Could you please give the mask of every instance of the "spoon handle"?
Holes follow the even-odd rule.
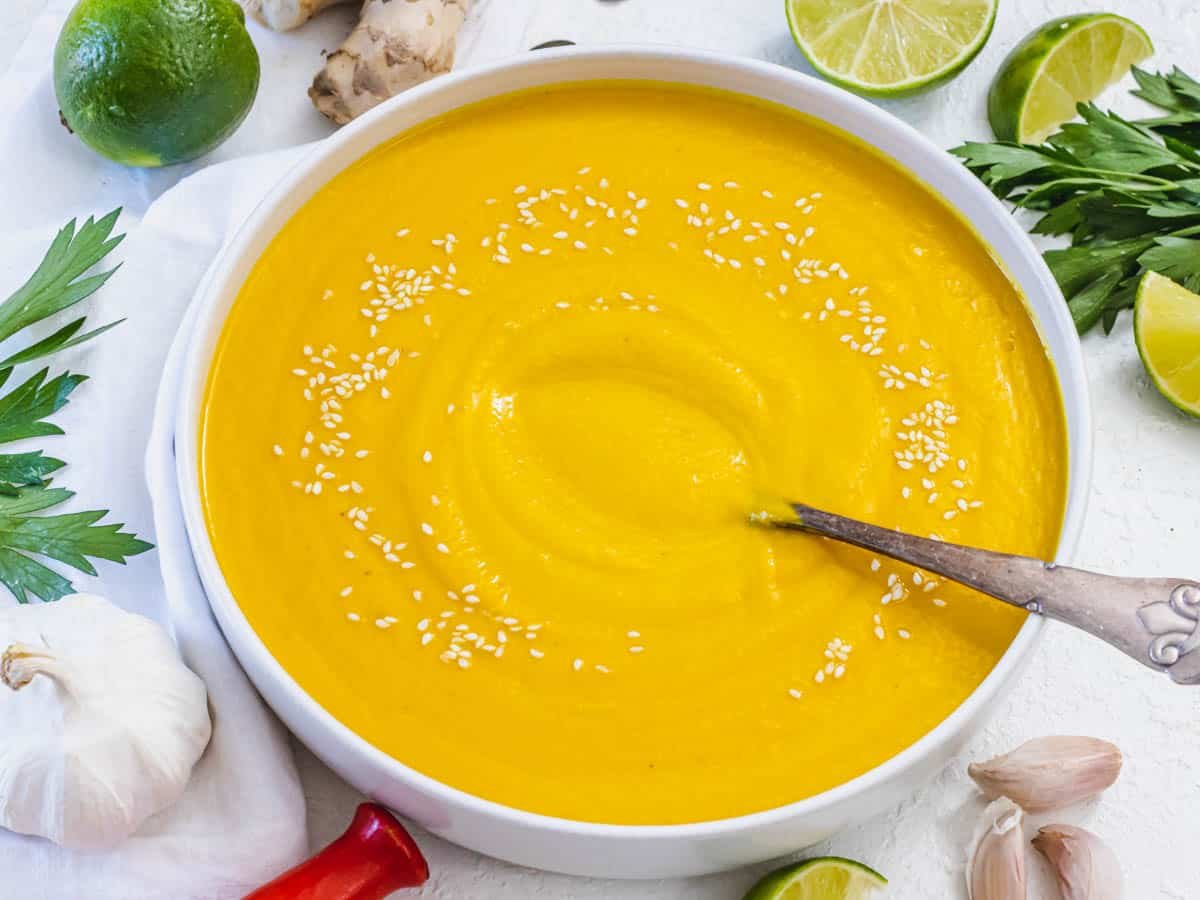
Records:
[[[923,538],[852,519],[801,504],[791,504],[797,520],[772,519],[772,526],[806,531],[847,543],[911,564],[973,588],[1009,604],[1055,619],[1098,637],[1146,666],[1165,672],[1178,684],[1200,684],[1200,582],[1166,578],[1122,578],[1066,567],[1032,558],[995,552]]]

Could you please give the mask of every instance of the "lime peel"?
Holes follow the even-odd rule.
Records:
[[[78,0],[65,21],[54,52],[54,87],[63,123],[94,151],[115,162],[138,167],[153,167],[188,161],[212,150],[233,133],[251,109],[258,87],[260,71],[259,57],[245,25],[243,8],[233,0]]]

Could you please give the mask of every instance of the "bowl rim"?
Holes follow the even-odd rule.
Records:
[[[307,693],[266,647],[237,604],[216,560],[203,515],[199,486],[199,427],[203,412],[203,395],[215,343],[197,337],[220,332],[225,316],[216,317],[213,310],[242,284],[233,266],[297,188],[305,202],[346,166],[322,174],[331,159],[360,143],[355,160],[387,141],[361,138],[390,116],[425,99],[453,93],[465,82],[482,81],[517,70],[553,69],[564,62],[601,64],[680,64],[722,71],[729,79],[770,80],[846,110],[921,156],[924,164],[979,204],[972,216],[888,150],[813,113],[803,113],[866,144],[939,197],[978,233],[977,220],[989,215],[1028,263],[1038,292],[1047,298],[1043,309],[1022,291],[1025,305],[1042,339],[1057,377],[1067,428],[1068,477],[1064,512],[1055,560],[1069,562],[1080,536],[1091,482],[1093,431],[1088,384],[1078,337],[1067,341],[1065,354],[1054,352],[1044,336],[1047,324],[1069,335],[1077,335],[1060,290],[1030,238],[998,200],[964,166],[907,123],[862,98],[799,71],[761,60],[668,45],[625,43],[585,48],[576,46],[546,50],[450,73],[405,91],[313,145],[307,154],[279,179],[221,249],[195,297],[195,327],[185,351],[175,425],[176,475],[189,542],[210,606],[231,649],[248,674],[263,673],[290,704],[360,761],[407,787],[457,809],[504,823],[577,837],[616,838],[659,841],[727,835],[823,812],[898,776],[967,731],[975,717],[987,709],[1036,646],[1046,621],[1030,614],[991,671],[953,711],[925,734],[882,763],[830,789],[789,803],[736,816],[681,824],[639,825],[590,822],[542,814],[482,798],[424,774],[391,756],[345,725]],[[641,80],[675,84],[704,84],[680,78],[604,75],[548,78],[540,86],[597,80]],[[776,103],[737,86],[718,89]],[[980,235],[998,263],[1007,269],[1006,260]],[[510,87],[488,93],[491,98],[522,90]],[[459,100],[440,113],[476,102]],[[272,239],[294,211],[270,232]],[[412,123],[392,132],[392,136],[414,127]]]

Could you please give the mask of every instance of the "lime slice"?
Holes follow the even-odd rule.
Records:
[[[1150,56],[1154,49],[1145,31],[1135,23],[1118,15],[1100,13],[1069,16],[1050,21],[1033,32],[1008,55],[993,83],[988,98],[989,120],[997,139],[1038,144],[1076,114],[1076,103],[1093,100],[1106,88],[1122,78],[1132,66]]]
[[[1167,277],[1148,270],[1141,279],[1136,295],[1134,321],[1136,344],[1146,371],[1160,392],[1174,405],[1189,415],[1200,417],[1200,295],[1186,289]]]
[[[926,90],[953,77],[973,59],[991,35],[998,0],[789,0],[785,0],[790,29],[796,44],[817,72],[831,81],[856,92],[878,96],[896,96]]]
[[[888,881],[883,876],[866,866],[853,860],[836,857],[823,857],[804,861],[775,870],[764,877],[746,894],[743,900],[863,900],[880,896]]]

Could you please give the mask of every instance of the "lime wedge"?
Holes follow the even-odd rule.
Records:
[[[758,882],[742,900],[866,900],[873,897],[880,897],[888,881],[883,876],[866,866],[853,860],[836,857],[821,857],[790,865],[771,872]]]
[[[791,33],[800,50],[818,73],[836,84],[856,92],[878,96],[896,96],[926,90],[953,77],[973,59],[990,36],[998,0],[792,0],[785,0]]]
[[[1126,75],[1131,67],[1151,55],[1154,49],[1146,32],[1132,21],[1114,14],[1095,13],[1069,16],[1052,20],[1034,31],[1009,54],[992,84],[988,99],[989,120],[997,139],[1039,144],[1062,124],[1076,116],[1076,103],[1093,100],[1106,88]]]
[[[1189,415],[1200,417],[1200,295],[1186,289],[1167,277],[1148,270],[1142,277],[1136,295],[1134,318],[1136,344],[1146,371],[1160,392],[1174,405]]]

